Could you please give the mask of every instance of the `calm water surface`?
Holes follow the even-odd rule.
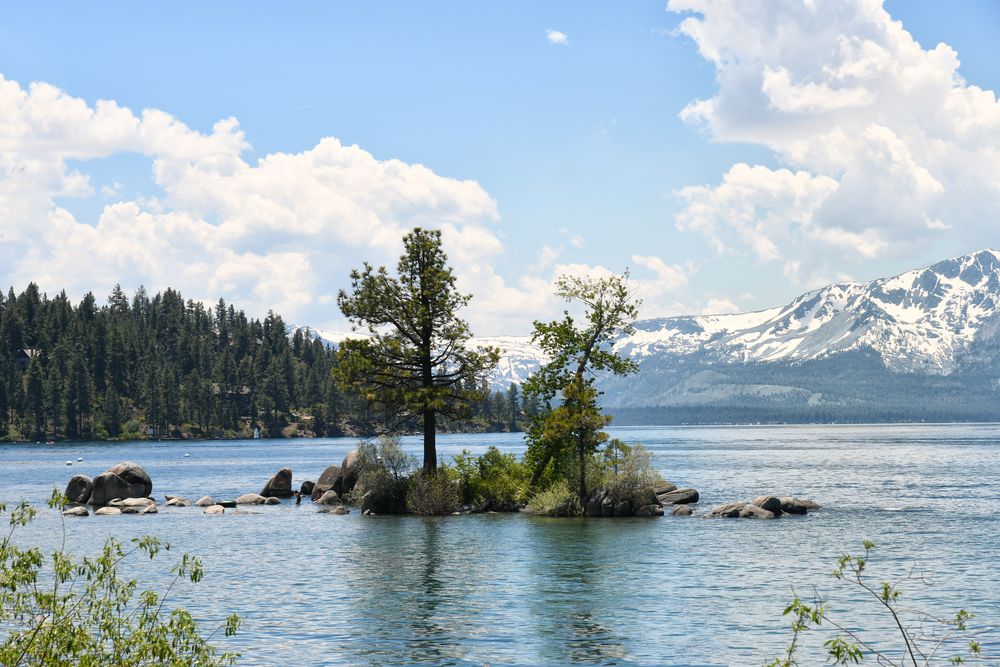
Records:
[[[220,643],[243,654],[239,664],[381,665],[385,664],[470,665],[759,665],[788,643],[787,620],[780,616],[792,587],[807,593],[817,584],[852,621],[879,634],[886,620],[828,575],[836,557],[870,537],[880,545],[876,574],[901,575],[914,566],[933,579],[933,587],[908,586],[909,602],[948,614],[961,607],[978,611],[984,620],[1000,621],[1000,482],[1000,425],[885,425],[612,429],[625,442],[646,444],[666,479],[701,490],[701,509],[766,493],[808,496],[824,504],[823,511],[771,521],[686,519],[552,520],[513,514],[434,518],[319,515],[309,504],[253,508],[253,513],[206,517],[199,508],[160,508],[160,515],[66,519],[45,510],[23,539],[54,549],[64,537],[77,555],[92,553],[111,535],[123,539],[151,533],[204,558],[207,574],[201,584],[182,588],[174,599],[209,624],[236,610],[246,622],[238,636]],[[339,463],[355,439],[283,441],[154,442],[0,446],[0,502],[42,502],[74,473],[95,475],[121,459],[138,461],[151,474],[158,499],[165,493],[226,498],[259,489],[279,467],[291,466],[297,482],[316,478],[329,463]],[[520,454],[524,448],[519,434],[442,436],[443,460],[465,448],[479,453],[491,444]],[[167,561],[158,568],[143,567],[138,573],[152,588],[164,582]],[[407,447],[418,452],[418,439],[406,439]]]

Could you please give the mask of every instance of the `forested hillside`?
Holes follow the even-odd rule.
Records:
[[[12,287],[0,305],[0,429],[8,440],[55,438],[249,437],[256,427],[265,436],[375,434],[387,428],[407,430],[408,423],[389,423],[361,397],[340,392],[330,373],[337,360],[335,350],[304,329],[290,332],[280,316],[271,312],[259,321],[221,300],[211,309],[170,289],[151,296],[141,287],[130,299],[117,285],[103,305],[90,293],[75,305],[62,293],[50,299],[33,284],[17,295]],[[514,385],[506,392],[485,393],[468,420],[443,425],[453,430],[508,430],[520,428],[525,413]]]

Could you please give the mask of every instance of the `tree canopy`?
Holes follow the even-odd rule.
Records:
[[[493,348],[472,348],[468,344],[472,334],[467,323],[456,314],[469,303],[471,296],[458,292],[456,280],[442,247],[440,231],[416,228],[403,238],[404,251],[397,265],[397,275],[392,277],[384,266],[376,268],[366,262],[361,270],[351,271],[351,292],[341,291],[338,298],[339,307],[356,329],[364,328],[366,336],[344,341],[339,349],[336,376],[341,387],[355,390],[368,400],[391,408],[399,419],[419,418],[422,422],[424,441],[423,469],[431,473],[437,469],[436,441],[437,418],[439,414],[456,419],[469,414],[473,402],[481,400],[483,378],[496,364],[500,354]]]

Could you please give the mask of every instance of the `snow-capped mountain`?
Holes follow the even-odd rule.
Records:
[[[1000,300],[1000,252],[985,250],[889,278],[868,282],[838,283],[804,294],[785,306],[744,314],[667,318],[637,322],[635,334],[617,340],[614,349],[638,360],[661,353],[680,354],[703,352],[728,362],[806,361],[853,350],[870,349],[879,355],[887,368],[899,372],[922,372],[945,375],[953,371],[959,357],[968,350],[984,325],[990,324],[997,317]]]

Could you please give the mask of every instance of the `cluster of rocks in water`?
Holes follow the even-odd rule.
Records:
[[[156,501],[151,497],[152,481],[142,466],[131,462],[121,462],[92,479],[84,475],[76,475],[69,480],[64,494],[69,502],[62,513],[67,516],[89,516],[88,505],[96,515],[153,514],[158,512]],[[673,516],[694,516],[693,505],[699,502],[701,494],[694,488],[679,488],[671,482],[662,482],[629,498],[617,498],[612,491],[603,488],[592,491],[584,504],[584,516],[592,517],[663,516],[667,507]],[[327,467],[316,482],[308,480],[301,483],[298,494],[311,500],[321,512],[341,515],[350,513],[344,501],[356,487],[360,471],[360,456],[358,450],[351,450],[340,464]],[[292,469],[283,467],[269,479],[259,493],[246,493],[232,500],[217,501],[207,495],[193,501],[181,496],[166,494],[165,505],[169,507],[201,507],[205,514],[219,514],[242,505],[273,505],[296,495],[292,485]],[[732,502],[717,506],[700,516],[711,518],[745,518],[772,519],[786,514],[803,515],[820,507],[815,501],[800,498],[763,495],[749,502]],[[404,510],[369,492],[360,494],[359,503],[363,514],[400,513]],[[501,511],[518,511],[519,505]]]

